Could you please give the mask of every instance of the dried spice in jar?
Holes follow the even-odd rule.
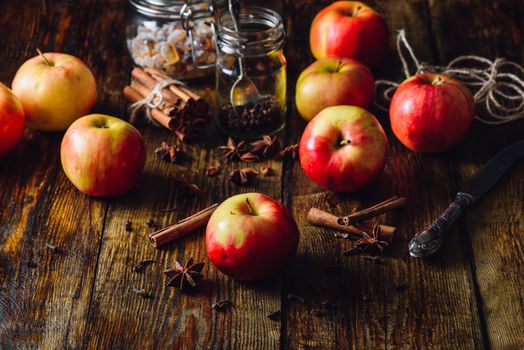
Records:
[[[213,72],[216,59],[216,52],[213,25],[213,8],[210,0],[184,1],[154,0],[129,0],[131,7],[128,18],[126,30],[128,50],[135,64],[144,68],[152,68],[159,69],[171,76],[178,79],[189,79],[203,77]]]
[[[235,28],[235,20],[227,10],[219,18],[219,22],[217,26],[217,53],[216,76],[218,107],[218,124],[221,130],[233,137],[244,139],[257,139],[264,135],[271,135],[281,130],[285,124],[286,102],[286,61],[283,51],[285,33],[281,18],[277,13],[269,9],[260,7],[243,7],[236,20],[237,28]],[[238,91],[240,86],[246,89],[259,90],[255,93],[248,91]],[[249,82],[239,84],[239,79]]]

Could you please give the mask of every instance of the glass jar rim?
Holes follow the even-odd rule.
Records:
[[[228,12],[220,17],[217,33],[217,41],[224,52],[239,55],[262,54],[279,49],[283,46],[285,38],[285,32],[281,16],[276,12],[267,8],[256,6],[246,6],[241,9],[239,16],[239,21],[240,27],[244,26],[249,28],[250,26],[257,25],[260,29],[241,29],[237,32],[234,28],[231,14]]]
[[[181,19],[181,11],[186,4],[189,6],[196,6],[196,8],[193,12],[192,19],[200,19],[212,16],[209,9],[212,5],[212,0],[189,0],[185,1],[181,0],[128,0],[129,3],[140,13],[147,16],[174,19]]]

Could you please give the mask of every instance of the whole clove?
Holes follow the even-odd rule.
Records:
[[[135,287],[133,287],[133,292],[138,295],[145,299],[147,299],[152,298],[152,294],[144,289],[140,289]]]
[[[222,301],[218,301],[212,304],[212,309],[218,312],[221,312],[226,310],[233,306],[233,302],[232,302],[229,300],[220,300]]]
[[[128,219],[126,219],[124,223],[124,228],[127,232],[131,232],[132,230],[132,222]]]
[[[138,273],[142,273],[147,265],[155,263],[156,261],[152,259],[147,259],[140,261],[132,267],[132,271]]]
[[[147,227],[151,228],[155,228],[156,226],[156,224],[153,218],[149,217],[146,223]]]
[[[277,310],[277,311],[272,312],[267,315],[267,318],[273,321],[279,321],[281,317],[281,310]]]
[[[56,246],[49,243],[45,243],[45,245],[52,253],[57,254],[61,253],[61,250]]]

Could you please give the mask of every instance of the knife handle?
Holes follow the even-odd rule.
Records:
[[[455,199],[435,222],[429,225],[427,229],[415,235],[409,243],[409,251],[411,256],[416,257],[423,257],[435,253],[440,247],[448,230],[453,223],[462,213],[467,206],[473,202],[473,197],[469,194],[460,192],[456,195]]]

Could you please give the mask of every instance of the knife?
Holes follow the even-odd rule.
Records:
[[[440,248],[446,233],[455,220],[461,215],[465,208],[477,200],[502,178],[502,177],[509,169],[513,165],[524,155],[524,140],[521,140],[503,150],[477,171],[477,172],[467,183],[462,186],[455,199],[438,219],[427,227],[427,229],[415,235],[410,242],[408,246],[410,255],[414,257],[423,257],[434,253]]]

